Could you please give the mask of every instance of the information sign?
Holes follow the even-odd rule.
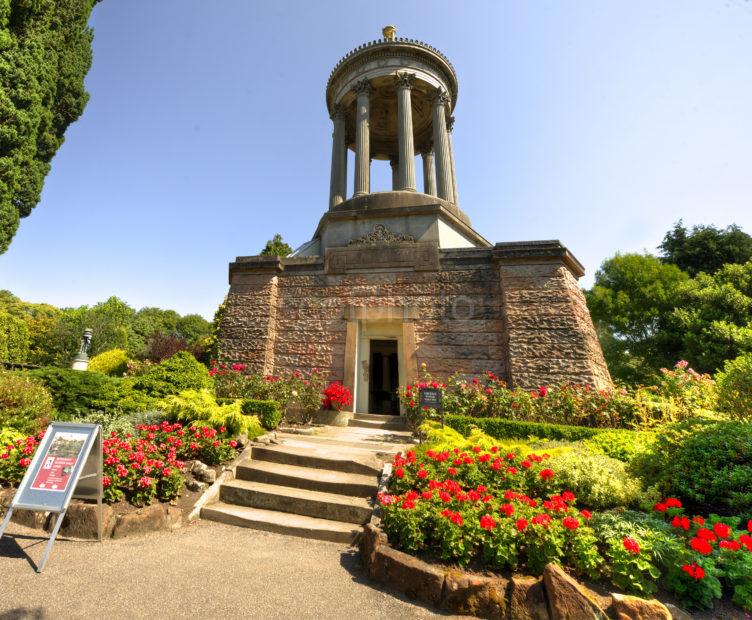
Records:
[[[102,440],[100,425],[62,422],[53,422],[49,426],[15,494],[10,507],[0,527],[0,538],[4,534],[14,509],[23,509],[58,513],[57,519],[37,570],[42,571],[71,499],[75,496],[90,499],[96,499],[99,510],[99,541],[102,537]]]
[[[419,404],[421,408],[425,407],[436,410],[440,416],[441,425],[443,426],[444,424],[442,392],[439,388],[420,388],[419,395]]]

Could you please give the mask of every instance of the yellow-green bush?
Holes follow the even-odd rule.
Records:
[[[0,427],[10,427],[24,433],[36,433],[49,422],[54,412],[53,402],[52,398],[42,382],[26,373],[0,370]]]
[[[752,420],[752,354],[747,354],[726,362],[723,371],[717,374],[716,378],[717,382],[718,408],[735,418],[748,421]]]
[[[88,371],[97,372],[107,375],[114,376],[123,376],[127,370],[129,358],[127,352],[122,349],[113,349],[99,354],[92,358],[89,364]]]
[[[242,414],[242,400],[237,400],[229,404],[219,404],[210,390],[206,389],[200,390],[186,390],[177,395],[168,396],[158,403],[158,408],[163,410],[173,419],[188,422],[202,421],[217,427],[225,427],[228,432],[235,434],[245,433],[250,438],[261,436],[264,432],[257,416]]]

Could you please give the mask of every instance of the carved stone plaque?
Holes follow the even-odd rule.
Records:
[[[396,244],[368,246],[352,246],[326,249],[325,270],[327,274],[340,274],[355,270],[380,270],[393,268],[402,269],[412,269],[418,271],[437,271],[439,267],[438,245],[433,242],[409,242]]]

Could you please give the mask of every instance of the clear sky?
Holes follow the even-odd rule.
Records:
[[[726,226],[734,221],[752,233],[752,2],[745,0],[430,1],[186,0],[104,0],[94,10],[94,64],[86,82],[91,98],[81,119],[70,127],[46,181],[42,202],[22,224],[8,252],[0,257],[0,284],[28,301],[46,301],[60,306],[91,304],[116,294],[136,307],[151,305],[210,316],[227,291],[227,265],[235,256],[256,254],[277,231],[294,247],[309,239],[328,201],[331,128],[324,101],[324,86],[334,64],[353,47],[379,37],[383,24],[397,24],[398,35],[423,40],[441,49],[455,65],[460,85],[453,136],[460,203],[477,230],[492,242],[558,238],[586,265],[585,288],[602,261],[617,251],[652,251],[675,221]],[[386,164],[374,170],[374,189],[388,189]]]

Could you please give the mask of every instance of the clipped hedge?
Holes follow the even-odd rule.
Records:
[[[93,357],[89,363],[88,370],[92,372],[97,372],[111,376],[123,376],[127,370],[129,358],[127,352],[122,349],[111,349]]]
[[[243,399],[241,407],[242,412],[247,415],[256,415],[264,428],[267,430],[274,430],[282,420],[283,414],[282,408],[279,402],[271,400]]]
[[[186,351],[181,351],[157,364],[152,366],[143,374],[134,378],[132,385],[133,389],[144,393],[155,398],[163,398],[169,395],[175,395],[187,390],[196,390],[209,389],[213,387],[213,382],[206,367],[195,359],[193,355]]]
[[[592,438],[601,433],[608,432],[612,434],[619,434],[632,435],[634,431],[618,429],[598,428],[518,421],[499,418],[480,418],[456,415],[446,415],[445,424],[458,431],[464,436],[468,436],[473,427],[477,427],[486,434],[498,439],[510,438],[527,439],[532,436],[551,440],[578,441]]]

